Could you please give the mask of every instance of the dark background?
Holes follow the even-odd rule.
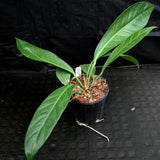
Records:
[[[1,0],[0,3],[0,70],[26,70],[41,71],[48,67],[48,65],[33,61],[26,58],[20,54],[16,48],[14,36],[15,36],[41,47],[49,50],[55,53],[69,64],[74,67],[80,64],[89,63],[93,56],[94,50],[99,40],[110,25],[121,12],[129,6],[141,0],[68,0]],[[137,58],[141,64],[146,63],[160,63],[160,29],[155,30],[146,37],[135,47],[128,53]],[[148,26],[152,26],[154,25],[160,27],[160,4],[159,0],[146,0],[156,6],[151,16]],[[125,61],[119,60],[116,64],[127,64]],[[103,61],[99,61],[98,65],[101,65]]]

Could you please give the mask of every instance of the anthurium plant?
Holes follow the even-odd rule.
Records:
[[[27,42],[18,38],[16,38],[17,47],[22,54],[30,59],[51,64],[56,67],[56,74],[58,79],[62,82],[63,86],[57,89],[50,94],[40,105],[36,111],[31,121],[26,134],[25,141],[25,152],[27,160],[31,160],[40,148],[45,142],[51,133],[68,104],[73,93],[73,88],[78,87],[82,92],[86,92],[86,89],[91,91],[94,84],[101,76],[105,70],[108,65],[109,65],[119,57],[121,57],[136,64],[139,68],[139,63],[134,57],[124,54],[133,47],[139,42],[150,32],[157,27],[153,26],[149,27],[145,27],[147,23],[154,8],[154,5],[144,1],[142,1],[134,4],[122,12],[108,29],[98,44],[95,50],[94,54],[93,59],[90,64],[85,64],[81,65],[82,70],[86,75],[85,80],[85,84],[79,79],[72,68],[64,61],[55,54],[47,50],[42,49]],[[106,60],[99,75],[95,76],[94,77],[96,65],[98,59],[102,58],[106,58]],[[70,77],[71,75],[77,80],[78,84],[70,84]],[[92,78],[92,83],[89,82]]]

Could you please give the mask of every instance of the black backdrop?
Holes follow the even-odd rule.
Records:
[[[71,65],[76,66],[83,63],[89,63],[93,56],[94,50],[98,42],[105,31],[121,12],[130,5],[141,0],[70,0],[1,0],[0,3],[0,70],[13,70],[17,69],[30,70],[35,70],[39,71],[43,69],[44,64],[29,60],[21,55],[16,48],[14,37],[16,36],[41,47],[49,50],[55,53]],[[139,59],[141,63],[160,63],[160,29],[157,29],[141,41],[137,46],[132,49],[129,53]],[[147,26],[155,25],[160,27],[160,0],[146,0],[156,6]],[[102,64],[103,60],[98,63]]]

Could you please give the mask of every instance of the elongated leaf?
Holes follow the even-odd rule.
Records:
[[[139,63],[137,59],[132,56],[128,55],[123,55],[123,53],[120,57],[135,64],[137,67],[138,69],[139,67]]]
[[[87,74],[88,72],[88,71],[90,64],[84,64],[79,66],[82,68],[83,72]],[[94,67],[92,71],[91,76],[94,76],[95,72],[96,72],[95,67]]]
[[[121,53],[124,53],[128,51],[132,48],[138,43],[148,34],[154,29],[158,27],[155,26],[150,26],[152,27],[147,27],[138,31],[133,34],[127,39],[120,44],[117,48],[115,48],[112,54],[112,55],[116,55],[117,53],[117,55]]]
[[[132,34],[141,29],[146,25],[152,12],[154,8],[155,7],[151,4],[147,2],[141,1],[143,2],[138,2],[134,4],[125,10],[113,23],[106,32],[97,46],[94,55],[94,61],[95,61],[109,51],[119,44],[124,40],[131,36]]]
[[[25,152],[27,159],[28,160],[32,160],[33,157],[40,148],[44,143],[45,142],[55,126],[66,107],[69,101],[72,94],[72,91],[75,86],[76,85],[67,85],[57,89],[53,92],[44,100],[35,113],[29,126],[25,139]]]
[[[73,74],[74,74],[74,72],[72,68],[65,62],[63,60],[53,53],[49,51],[38,47],[27,42],[17,38],[16,37],[17,47],[22,54],[27,57],[33,60],[39,61],[41,62],[45,62],[51,64],[55,66],[63,69]]]
[[[154,26],[152,27],[148,27],[140,30],[131,35],[129,38],[122,42],[119,46],[115,48],[108,58],[104,65],[102,69],[102,72],[104,72],[105,68],[111,63],[124,53],[126,52],[132,48],[139,42],[150,32],[155,28],[157,27]]]
[[[137,59],[132,56],[128,55],[121,54],[120,57],[135,64],[137,67],[138,69],[139,67],[139,63]],[[113,53],[108,53],[104,55],[102,56],[105,57],[112,55],[111,54]]]
[[[56,74],[57,78],[61,81],[61,83],[65,85],[69,84],[71,74],[67,71],[60,68],[56,68]]]

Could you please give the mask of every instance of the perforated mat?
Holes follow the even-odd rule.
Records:
[[[70,112],[70,107],[67,108],[51,135],[47,141],[34,158],[34,160],[38,159],[41,160],[160,160],[160,65],[145,65],[138,69],[133,67],[127,68],[109,68],[104,74],[104,75],[109,83],[110,91],[105,106],[104,121],[94,125],[92,127],[105,134],[110,138],[110,142],[95,133],[87,128],[78,126],[72,118]],[[0,160],[25,160],[23,145],[26,130],[34,112],[43,99],[60,84],[55,77],[55,73],[46,74],[40,73],[35,74],[25,73],[18,74],[12,73],[5,73],[1,72],[0,79]]]

